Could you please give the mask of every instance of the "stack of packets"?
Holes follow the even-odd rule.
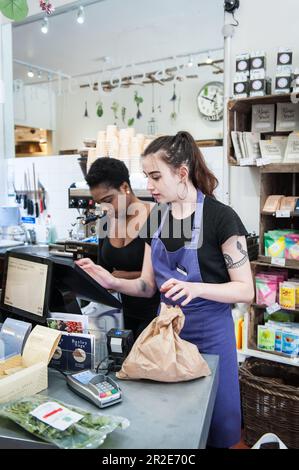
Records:
[[[32,395],[41,391],[48,387],[48,373],[47,366],[52,357],[60,339],[60,333],[61,332],[37,325],[29,335],[24,347],[22,355],[19,354],[0,361],[0,402],[5,402],[21,398]]]
[[[265,256],[273,257],[278,258],[283,258],[293,260],[299,260],[299,230],[286,229],[284,230],[270,230],[264,234],[264,242]]]
[[[296,312],[291,312],[288,310],[294,310],[299,308],[299,279],[287,279],[287,274],[285,270],[278,270],[264,273],[262,272],[255,277],[256,287],[256,300],[257,304],[269,307],[279,301],[278,310],[269,314],[265,312],[265,317],[266,321],[265,325],[258,325],[257,345],[259,350],[271,351],[279,353],[292,357],[297,357],[299,353],[299,323],[295,322],[298,316]]]
[[[298,210],[297,205],[298,200],[299,196],[293,196],[275,195],[271,195],[267,197],[267,198],[263,208],[263,212],[271,214],[275,213],[277,211],[287,211],[292,212]]]
[[[258,338],[257,345],[258,349],[265,351],[269,351],[279,353],[289,357],[293,357],[297,358],[299,351],[299,323],[287,323],[285,324],[277,322],[266,322],[265,325],[258,325]]]
[[[61,337],[51,360],[50,366],[63,371],[77,371],[94,368],[95,348],[95,336],[88,333],[88,317],[83,315],[56,313],[51,313],[51,318],[46,319],[48,327],[61,332]]]
[[[259,305],[271,306],[272,305],[279,300],[279,288],[280,284],[287,280],[287,272],[273,271],[270,273],[266,273],[262,272],[255,276],[256,292],[256,303]]]

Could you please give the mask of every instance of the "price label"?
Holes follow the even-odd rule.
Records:
[[[279,218],[290,218],[290,214],[291,215],[289,210],[277,210],[276,213],[276,217]]]
[[[284,267],[286,263],[286,262],[285,258],[278,258],[272,257],[271,260],[271,264],[273,265],[280,266]]]
[[[255,160],[252,158],[243,158],[241,159],[240,160],[240,166],[244,166],[255,165]]]
[[[256,161],[256,164],[258,167],[270,164],[272,163],[270,159],[266,157],[262,158],[258,158]]]
[[[268,314],[271,314],[276,312],[280,310],[281,308],[281,307],[278,303],[274,303],[273,305],[267,307],[266,310]]]

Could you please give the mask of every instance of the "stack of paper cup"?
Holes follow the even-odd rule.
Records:
[[[118,129],[116,125],[107,125],[106,132],[106,137],[107,141],[109,141],[114,137],[118,137]]]
[[[130,158],[130,172],[133,173],[139,173],[142,171],[141,158],[142,157],[137,156]]]
[[[88,152],[87,161],[87,172],[89,171],[90,167],[94,161],[98,158],[96,150],[96,148],[89,148]]]
[[[109,142],[107,139],[108,152],[108,156],[114,158],[119,158],[119,140],[117,136],[113,136]]]
[[[145,138],[143,147],[143,151],[142,154],[148,146],[154,139],[150,138]]]

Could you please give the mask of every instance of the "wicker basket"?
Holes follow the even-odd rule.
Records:
[[[288,448],[299,449],[299,367],[290,366],[270,361],[252,358],[248,358],[241,366],[239,372],[243,414],[244,434],[244,440],[248,446],[252,446],[259,440],[262,435],[269,432],[277,435],[285,444]]]

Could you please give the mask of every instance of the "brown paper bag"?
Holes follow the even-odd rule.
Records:
[[[185,317],[179,306],[174,307],[161,303],[161,314],[153,320],[137,339],[131,351],[122,366],[122,369],[115,375],[120,379],[147,379],[164,382],[172,382],[187,381],[212,374],[211,373],[207,363],[202,357],[195,345],[180,338],[179,334],[184,325]]]

